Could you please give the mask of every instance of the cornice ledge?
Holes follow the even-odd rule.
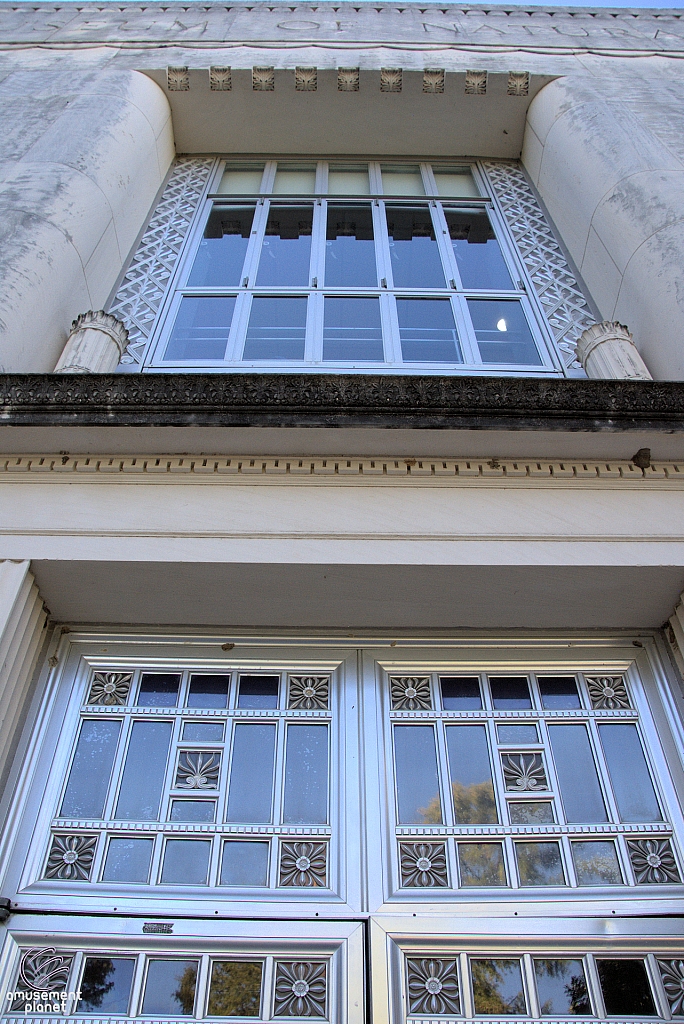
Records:
[[[260,373],[246,374],[8,374],[0,375],[0,424],[16,426],[90,425],[107,426],[264,426],[335,427],[342,426],[433,429],[497,429],[613,431],[648,428],[667,431],[684,431],[684,382],[609,380],[581,380],[497,377],[298,374]]]

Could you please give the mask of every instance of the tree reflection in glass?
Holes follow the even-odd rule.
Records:
[[[553,960],[542,959],[534,961],[535,975],[540,1006],[541,1016],[560,1014],[592,1015],[592,1010],[587,988],[583,964],[581,960]]]
[[[447,727],[446,731],[450,773],[455,819],[458,824],[477,824],[496,823],[498,820],[485,725],[458,725]]]
[[[262,963],[229,961],[221,961],[212,963],[211,981],[208,1005],[208,1016],[258,1016],[260,1012]]]
[[[120,959],[87,957],[80,987],[81,997],[78,1003],[77,1012],[82,1013],[127,1014],[128,1006],[135,963],[135,959]]]
[[[415,726],[395,726],[394,733],[397,790],[399,823],[436,824],[442,823],[442,814],[438,778],[434,731],[432,726]]]
[[[458,846],[461,886],[506,886],[506,880],[501,843],[459,843]]]
[[[188,1015],[193,1014],[197,974],[197,961],[161,959],[152,959],[149,963],[142,1010],[143,1015],[151,1014],[165,1016]]]
[[[513,1015],[524,1015],[527,1009],[521,974],[520,961],[513,959],[473,959],[471,963],[471,970],[475,1008],[475,1013],[485,1015],[490,1014],[505,1013]]]

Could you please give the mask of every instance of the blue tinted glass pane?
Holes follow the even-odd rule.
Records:
[[[194,708],[225,708],[227,704],[230,675],[192,675],[190,681],[189,691],[186,706]]]
[[[472,710],[482,708],[479,679],[475,677],[464,677],[460,678],[440,677],[440,682],[442,698],[442,705],[445,710]]]
[[[510,290],[514,287],[499,245],[487,215],[484,211],[469,212],[445,209],[445,214],[463,286],[468,289]]]
[[[271,205],[263,242],[256,282],[257,286],[277,287],[308,286],[313,212],[313,206],[289,206]]]
[[[142,674],[137,702],[137,706],[173,707],[177,705],[180,682],[180,675],[174,674]]]
[[[280,676],[240,676],[238,698],[238,708],[267,709],[274,709],[278,707],[279,686]]]
[[[549,733],[563,805],[567,821],[573,823],[601,822],[607,820],[606,813],[586,726],[579,725],[553,725],[549,727]]]
[[[537,989],[542,1016],[569,1014],[591,1015],[592,1009],[588,993],[583,965],[581,960],[534,960]]]
[[[112,838],[109,843],[103,877],[104,881],[113,881],[146,883],[148,879],[153,846],[153,839],[135,839],[127,838]]]
[[[227,820],[233,822],[249,822],[262,823],[271,822],[275,741],[275,725],[238,724],[235,728],[232,757]]]
[[[640,822],[661,821],[662,817],[636,727],[632,724],[599,725],[599,730],[618,807],[620,817],[623,822]]]
[[[397,299],[397,309],[403,362],[461,362],[462,358],[452,308],[448,299]]]
[[[224,297],[201,297],[187,296],[182,299],[168,344],[163,357],[164,361],[210,359],[215,360],[224,359],[236,300],[234,296]]]
[[[142,1009],[143,1014],[170,1017],[178,1015],[191,1015],[194,1007],[197,972],[197,962],[178,960],[151,960],[149,963]]]
[[[171,804],[170,821],[201,822],[213,822],[215,819],[215,813],[216,805],[214,801],[209,801],[173,800]]]
[[[187,282],[189,287],[234,287],[241,284],[244,260],[251,232],[255,206],[234,207],[214,206],[211,212]]]
[[[242,360],[299,360],[304,359],[307,307],[307,299],[288,297],[254,297],[252,304]]]
[[[527,678],[523,677],[500,677],[498,678],[490,678],[490,685],[494,709],[501,710],[528,709],[532,707]]]
[[[379,302],[378,298],[347,298],[325,297],[323,348],[323,360],[366,361],[383,362],[384,354]]]
[[[541,365],[541,360],[520,303],[513,301],[500,300],[468,299],[467,303],[483,363],[499,363],[536,366]]]
[[[168,722],[149,722],[135,721],[133,725],[115,814],[115,818],[126,820],[158,820],[160,800],[171,735],[172,724]]]
[[[221,885],[246,886],[267,886],[268,855],[269,844],[265,842],[248,842],[233,841],[224,843],[220,882]]]
[[[60,813],[62,817],[87,818],[101,819],[102,815],[121,726],[121,721],[99,721],[87,719],[82,723],[78,741]]]
[[[81,997],[77,1006],[77,1013],[127,1014],[135,961],[134,959],[105,958],[87,957],[80,986]]]
[[[394,726],[396,778],[399,824],[438,824],[442,822],[442,815],[437,766],[434,731],[432,726]]]
[[[183,727],[182,740],[197,742],[209,742],[222,741],[224,734],[224,727],[222,723],[204,722],[186,722]]]
[[[371,205],[364,205],[355,207],[329,204],[327,214],[325,269],[325,286],[330,287],[374,287],[378,285],[375,255],[375,248]]]
[[[458,725],[446,727],[447,745],[455,819],[457,824],[475,824],[494,823],[498,821],[487,738],[485,725]]]
[[[392,271],[395,288],[444,288],[446,283],[430,214],[429,207],[408,207],[387,205],[386,210]]]
[[[563,709],[575,709],[581,707],[576,681],[574,677],[553,677],[551,678],[538,678],[542,701],[542,706],[546,709],[554,710]]]
[[[166,843],[161,879],[161,883],[169,883],[193,885],[203,885],[207,883],[209,860],[211,845],[209,841],[199,840],[169,839]]]
[[[327,822],[328,782],[328,725],[289,725],[287,732],[283,822],[293,824],[322,824]]]
[[[536,725],[532,724],[517,725],[498,725],[497,730],[499,743],[506,744],[523,744],[538,743],[539,741]]]

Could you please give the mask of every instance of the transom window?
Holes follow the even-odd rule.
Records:
[[[186,250],[160,326],[148,352],[147,365],[160,369],[210,367],[361,370],[561,373],[561,362],[514,246],[491,198],[484,171],[476,164],[297,162],[228,162],[218,169]]]

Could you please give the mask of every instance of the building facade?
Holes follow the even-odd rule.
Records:
[[[684,1017],[684,734],[682,686],[684,667],[684,303],[681,276],[684,259],[684,16],[681,12],[397,4],[118,4],[0,3],[0,675],[0,981],[3,1019],[165,1022],[314,1020],[342,1024],[453,1024],[457,1021],[676,1020]]]

